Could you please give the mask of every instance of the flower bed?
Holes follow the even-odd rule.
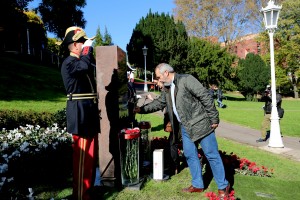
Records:
[[[6,193],[17,194],[19,191],[14,190],[17,188],[27,189],[32,185],[39,183],[50,183],[51,181],[64,180],[70,176],[72,168],[72,138],[71,134],[68,134],[65,129],[60,129],[55,123],[53,126],[45,129],[38,126],[27,125],[26,127],[22,127],[12,130],[4,130],[0,131],[0,139],[1,143],[0,150],[0,193]]]

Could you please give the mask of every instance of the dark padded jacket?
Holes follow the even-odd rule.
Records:
[[[181,125],[183,125],[193,141],[196,141],[208,135],[215,130],[210,126],[213,124],[219,124],[219,114],[216,108],[213,100],[209,94],[208,90],[194,77],[192,75],[184,74],[179,74],[175,73],[174,79],[175,89],[174,93],[175,95],[175,103],[178,114],[181,121]],[[173,127],[177,121],[176,117],[173,113],[173,110],[170,90],[167,90],[163,96],[163,94],[158,98],[148,104],[141,107],[141,113],[149,113],[161,110],[166,107]]]

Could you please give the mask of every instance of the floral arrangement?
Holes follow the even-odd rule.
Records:
[[[120,151],[121,155],[122,179],[122,184],[125,185],[131,184],[135,184],[139,182],[139,145],[140,129],[138,128],[134,128],[132,129],[123,129],[121,130],[120,139]]]
[[[207,192],[206,194],[205,192],[205,197],[206,197],[210,200],[220,200],[220,199],[217,194],[216,194],[213,192]],[[235,200],[234,194],[234,190],[231,190],[230,194],[229,192],[229,197],[224,197],[224,199],[222,200]]]
[[[241,158],[240,160],[240,164],[238,169],[236,169],[236,172],[241,174],[253,176],[267,177],[271,177],[272,175],[274,170],[272,169],[269,171],[267,167],[263,166],[259,167],[260,166],[257,166],[255,162],[252,162],[245,158]]]
[[[168,143],[168,139],[165,135],[164,137],[156,137],[152,139],[151,144],[151,152],[152,152],[156,149],[163,149],[167,146],[169,142]]]
[[[51,155],[56,156],[53,152],[62,150],[62,146],[66,146],[71,148],[72,138],[71,134],[67,133],[65,129],[60,129],[57,124],[53,124],[53,126],[45,129],[38,126],[27,125],[24,127],[20,126],[20,127],[12,130],[8,130],[4,129],[0,132],[0,142],[1,140],[0,149],[0,191],[5,184],[12,184],[16,175],[15,171],[21,171],[19,174],[21,174],[25,167],[29,168],[33,166],[23,166],[28,163],[27,157],[28,159],[35,157],[40,158]],[[20,169],[20,164],[22,166]]]

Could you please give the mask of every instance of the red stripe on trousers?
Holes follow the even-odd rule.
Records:
[[[73,145],[72,143],[73,151],[73,196],[75,200],[90,200],[89,190],[93,185],[95,177],[96,164],[97,154],[97,149],[98,139],[97,135],[93,137],[84,137],[73,134]]]

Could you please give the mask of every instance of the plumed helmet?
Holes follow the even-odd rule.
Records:
[[[81,40],[84,41],[88,39],[94,40],[95,36],[90,38],[87,37],[85,32],[82,28],[73,26],[74,27],[70,27],[66,30],[64,39],[61,45],[67,45],[71,43],[76,42]]]

